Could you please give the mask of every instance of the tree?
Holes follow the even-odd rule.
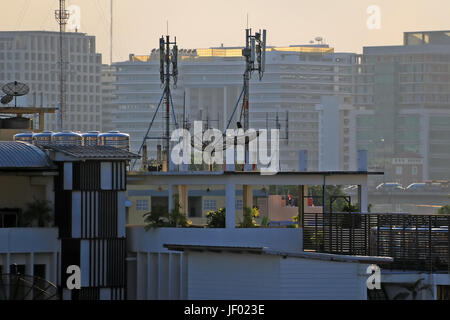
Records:
[[[450,214],[450,205],[445,205],[441,207],[437,210],[437,214]]]
[[[53,219],[51,214],[52,208],[48,200],[35,199],[34,201],[26,204],[27,207],[22,216],[22,221],[25,226],[33,226],[34,223],[36,223],[38,227],[46,227]]]

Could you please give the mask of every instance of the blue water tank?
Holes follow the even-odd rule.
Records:
[[[36,145],[48,145],[52,143],[51,139],[52,137],[53,132],[51,131],[46,131],[39,133],[35,133],[33,136],[33,144]]]
[[[95,146],[99,144],[99,136],[100,132],[98,131],[90,131],[86,133],[83,133],[82,135],[84,143],[84,146]]]
[[[54,133],[52,136],[52,143],[55,145],[70,145],[81,146],[82,144],[83,139],[82,135],[74,132],[68,131],[64,131],[62,132]]]
[[[21,141],[26,142],[32,144],[33,142],[33,132],[25,132],[23,133],[19,133],[15,135],[14,134],[13,140],[16,141]]]
[[[111,146],[128,151],[129,150],[130,142],[130,137],[128,134],[119,132],[120,131],[110,131],[106,133],[101,133],[99,136],[99,144],[102,145],[107,146]]]

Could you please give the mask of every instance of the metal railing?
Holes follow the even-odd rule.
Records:
[[[401,214],[345,213],[304,213],[303,218],[303,250],[308,251],[337,254],[369,256],[382,256],[395,258],[388,268],[404,270],[417,270],[429,272],[443,272],[450,273],[450,240],[448,230],[450,223],[450,215],[423,215]]]

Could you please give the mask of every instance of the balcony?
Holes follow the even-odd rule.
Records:
[[[390,264],[388,268],[398,270],[411,270],[440,273],[450,273],[450,267],[449,263],[450,257],[450,239],[448,233],[448,227],[450,223],[450,215],[422,215],[400,214],[373,214],[351,213],[308,213],[303,215],[303,250],[316,252],[349,255],[370,256],[381,256],[394,258],[394,262]]]
[[[58,228],[0,228],[0,253],[17,253],[40,252],[40,253],[47,252],[60,252],[60,246],[58,236]]]

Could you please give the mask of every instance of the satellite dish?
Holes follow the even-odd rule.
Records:
[[[8,95],[8,94],[4,96],[3,96],[0,101],[1,104],[5,105],[12,101],[14,97],[12,95]]]
[[[11,96],[15,98],[15,106],[17,106],[17,97],[19,96],[23,96],[29,93],[29,88],[26,84],[15,81],[5,84],[2,88],[3,92],[7,95]]]
[[[3,86],[2,89],[5,94],[15,97],[25,95],[29,93],[29,88],[26,84],[15,81],[14,82],[8,83]]]
[[[323,40],[323,38],[319,36],[320,37],[316,37],[315,40],[315,41],[320,42],[324,41]]]
[[[35,276],[25,275],[17,273],[12,273],[8,274],[0,274],[0,300],[59,300],[58,289],[54,284],[44,279]]]

